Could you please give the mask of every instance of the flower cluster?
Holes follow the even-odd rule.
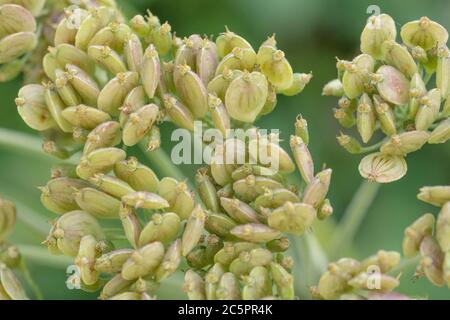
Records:
[[[405,230],[405,236],[403,242],[403,252],[406,257],[414,257],[420,255],[420,263],[417,268],[416,276],[420,277],[424,275],[428,278],[430,282],[437,286],[442,286],[446,284],[450,289],[450,186],[437,186],[433,187],[423,187],[418,196],[419,199],[432,205],[441,208],[437,221],[432,213],[428,213],[422,216]]]
[[[364,178],[381,183],[388,183],[402,178],[407,172],[405,156],[422,148],[426,143],[435,144],[443,143],[450,139],[450,61],[450,52],[447,46],[448,34],[447,30],[439,24],[424,17],[419,20],[406,23],[401,29],[400,35],[404,45],[396,42],[397,32],[395,21],[389,15],[383,14],[370,17],[361,35],[361,54],[351,61],[337,60],[338,78],[327,84],[323,91],[324,95],[340,96],[339,105],[335,110],[335,117],[343,128],[351,128],[355,126],[365,145],[378,136],[379,142],[369,146],[362,146],[358,139],[350,135],[342,134],[338,137],[339,144],[352,154],[358,154],[380,150],[363,159],[360,166],[360,173]],[[436,81],[430,81],[434,75]]]
[[[12,269],[18,269],[22,263],[21,255],[17,248],[6,241],[14,226],[16,221],[16,207],[12,202],[0,198],[0,300],[27,300],[28,298],[24,289]]]
[[[157,290],[161,282],[178,270],[184,258],[199,270],[212,265],[217,255],[231,261],[215,268],[235,270],[240,263],[232,260],[246,257],[263,269],[235,271],[236,282],[246,275],[272,274],[279,298],[294,298],[290,259],[273,253],[287,250],[288,244],[281,232],[300,234],[306,231],[317,217],[324,218],[333,212],[327,196],[332,170],[325,170],[316,175],[308,146],[307,122],[299,117],[296,127],[298,136],[292,137],[292,147],[295,158],[304,179],[302,193],[286,184],[285,176],[295,170],[295,163],[283,149],[253,128],[256,138],[247,141],[228,138],[228,130],[235,128],[252,127],[257,118],[274,111],[279,93],[290,96],[300,93],[312,78],[311,74],[295,74],[273,36],[264,42],[257,53],[244,38],[228,30],[215,40],[192,35],[182,40],[174,36],[168,23],[161,24],[156,15],[136,16],[128,24],[115,6],[67,7],[55,30],[53,44],[43,58],[44,84],[27,84],[20,91],[16,100],[19,113],[27,125],[43,134],[43,151],[60,159],[67,159],[81,151],[82,157],[76,165],[62,164],[53,168],[51,180],[42,189],[41,201],[46,208],[58,215],[45,242],[51,253],[72,257],[77,272],[67,280],[69,284],[87,291],[100,291],[101,299],[150,299]],[[200,206],[186,184],[168,176],[160,180],[151,169],[134,157],[127,157],[126,150],[139,144],[151,153],[160,147],[161,138],[158,126],[165,122],[171,122],[183,129],[194,132],[195,120],[201,120],[205,128],[216,128],[226,139],[224,149],[245,148],[256,142],[257,152],[253,155],[258,161],[262,148],[278,156],[280,169],[267,174],[267,162],[251,166],[217,161],[226,151],[212,143],[215,160],[210,169],[200,170],[198,176],[198,192],[208,212]],[[273,295],[265,291],[246,296],[255,298]],[[195,278],[194,272],[187,272],[186,279]],[[224,285],[228,286],[228,274],[223,278]]]

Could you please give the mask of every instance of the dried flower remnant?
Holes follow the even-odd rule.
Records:
[[[402,178],[407,173],[399,165],[397,174],[392,172],[391,177],[379,179],[373,176],[367,166],[372,159],[383,157],[405,157],[409,153],[419,150],[427,143],[433,144],[444,143],[449,140],[449,114],[447,110],[450,79],[448,39],[448,32],[443,26],[425,17],[405,24],[401,29],[400,34],[403,45],[396,42],[397,30],[395,21],[386,13],[370,17],[361,35],[361,54],[351,61],[337,60],[338,78],[331,81],[324,87],[323,95],[340,97],[338,108],[335,111],[335,117],[344,128],[356,127],[363,143],[358,142],[358,138],[345,133],[338,137],[339,144],[351,154],[359,154],[370,153],[379,149],[382,155],[374,153],[372,157],[367,157],[362,160],[360,170],[363,177],[383,183],[389,183]],[[385,136],[376,143],[370,142],[380,135]],[[430,81],[435,78],[435,82]]]

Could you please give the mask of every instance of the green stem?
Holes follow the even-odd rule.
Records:
[[[51,157],[42,152],[42,144],[41,140],[37,137],[27,134],[4,128],[0,128],[0,149],[6,149],[11,150],[27,154],[31,154],[35,157],[43,158],[47,160],[51,160]]]
[[[39,287],[34,280],[30,273],[26,263],[24,259],[23,258],[19,267],[24,276],[26,281],[33,292],[35,296],[38,300],[43,300],[43,295]]]
[[[393,276],[397,276],[398,274],[403,272],[411,268],[416,267],[419,263],[421,259],[421,258],[420,254],[419,256],[411,258],[406,258],[402,259],[400,263],[394,268],[390,271],[389,270],[389,274]]]
[[[353,198],[350,204],[346,210],[339,224],[336,229],[335,233],[331,242],[331,247],[329,251],[333,258],[333,259],[338,257],[338,255],[348,250],[357,232],[371,205],[375,199],[380,188],[380,184],[372,183],[365,180],[360,186]]]
[[[379,142],[373,145],[365,147],[362,147],[360,152],[359,153],[361,154],[370,153],[378,150],[386,141],[386,139],[384,139]]]
[[[46,248],[42,247],[35,246],[29,245],[19,245],[18,247],[21,254],[34,263],[48,267],[60,269],[66,269],[69,265],[73,264],[73,260],[67,257],[63,256],[57,256],[50,254]]]

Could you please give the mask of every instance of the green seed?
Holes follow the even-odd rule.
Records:
[[[175,239],[178,234],[181,227],[180,218],[174,213],[166,213],[162,215],[160,214],[155,214],[151,217],[151,221],[144,227],[140,235],[139,241],[139,245],[142,246],[157,241],[166,244],[171,243]]]
[[[283,51],[277,49],[269,46],[263,46],[259,49],[257,62],[260,66],[263,73],[273,85],[277,87],[277,89],[281,90],[285,90],[290,89],[294,80],[292,67],[287,60]]]
[[[222,60],[218,63],[215,75],[220,75],[225,69],[236,70],[234,69],[252,71],[256,63],[257,56],[253,49],[246,49],[235,47],[229,54],[222,58]]]
[[[83,154],[88,155],[92,152],[96,150],[104,148],[108,148],[116,146],[121,142],[120,123],[113,121],[108,121],[99,125],[93,130],[88,134],[84,147]]]
[[[72,178],[76,178],[76,165],[70,164],[61,163],[53,166],[52,165],[51,172],[51,179],[64,178],[62,177]]]
[[[238,226],[232,229],[230,232],[237,237],[246,241],[253,242],[268,242],[274,240],[280,236],[280,232],[265,225],[261,224],[257,224],[247,224]]]
[[[228,272],[223,274],[220,280],[219,284],[217,288],[216,295],[218,300],[241,300],[241,295],[239,282],[237,278],[233,273]]]
[[[162,243],[158,242],[154,242],[143,247],[135,251],[128,260],[123,266],[121,273],[123,278],[127,280],[132,280],[136,279],[140,277],[145,277],[153,273],[161,263],[164,257],[164,247]]]
[[[149,37],[152,39],[152,42],[155,46],[158,52],[161,56],[165,56],[169,54],[171,52],[172,48],[172,38],[171,27],[167,22],[166,22],[159,27],[153,29]]]
[[[355,289],[360,290],[373,290],[369,285],[371,282],[370,275],[364,271],[354,278],[349,281],[348,284]],[[379,290],[384,292],[388,292],[393,290],[400,285],[399,280],[391,276],[382,274],[379,279]]]
[[[270,178],[263,177],[251,175],[244,179],[237,181],[233,184],[233,188],[234,192],[238,195],[238,197],[245,201],[253,201],[260,195],[264,194],[268,189],[270,190],[283,188],[283,185],[279,182]]]
[[[177,92],[181,99],[188,108],[191,111],[195,118],[203,118],[206,114],[208,110],[208,94],[206,89],[203,83],[197,74],[193,72],[188,65],[178,65],[175,67],[174,78],[174,82]]]
[[[410,131],[396,135],[392,136],[390,140],[386,143],[382,145],[380,151],[385,154],[389,154],[401,156],[404,156],[409,153],[414,152],[421,149],[427,142],[429,137],[429,133],[425,131]]]
[[[273,190],[268,190],[262,195],[258,197],[255,201],[255,208],[269,208],[273,209],[277,208],[281,206],[287,202],[300,202],[299,198],[296,194],[291,191],[287,189],[277,189]]]
[[[360,99],[357,111],[357,126],[358,130],[364,143],[368,143],[372,137],[375,131],[376,121],[375,110],[371,98],[367,94],[363,94]]]
[[[248,223],[258,223],[259,221],[257,212],[251,207],[244,202],[237,199],[221,198],[220,201],[221,205],[231,218],[239,223],[245,224]]]
[[[438,126],[432,131],[428,140],[428,143],[433,144],[443,143],[447,142],[450,138],[450,118],[446,118],[448,119],[441,121]],[[446,100],[450,101],[450,98]]]
[[[238,225],[235,221],[228,216],[220,213],[208,213],[207,218],[205,224],[205,228],[209,233],[214,234],[222,238],[228,239],[233,238],[229,232]]]
[[[119,120],[122,127],[124,127],[131,114],[137,111],[146,104],[146,94],[144,88],[141,86],[137,86],[129,92],[124,101],[123,105],[120,109],[120,116]]]
[[[427,131],[437,118],[440,108],[441,102],[441,92],[437,89],[432,89],[427,95],[423,97],[420,101],[420,106],[417,113],[415,120],[415,125],[417,130]]]
[[[118,274],[115,276],[105,284],[102,291],[100,295],[100,299],[105,300],[113,297],[127,290],[128,290],[132,283],[132,281],[123,279],[124,278],[120,275],[122,274]]]
[[[120,149],[114,148],[101,148],[103,149],[98,149],[90,153],[82,158],[77,168],[77,172],[78,176],[86,180],[96,174],[101,173],[107,173],[111,171],[114,167],[116,163],[121,161],[125,159],[126,155],[124,151]]]
[[[190,131],[194,131],[194,116],[188,108],[173,96],[167,94],[163,97],[165,109],[167,112],[167,114],[173,123],[182,128],[186,129]]]
[[[71,64],[66,66],[67,77],[69,81],[73,87],[81,97],[84,103],[91,106],[96,106],[98,97],[100,93],[99,87],[95,80],[86,72],[82,69],[77,66]]]
[[[68,159],[70,156],[69,151],[61,145],[54,141],[46,140],[44,140],[42,144],[42,150],[49,155],[62,160]]]
[[[94,185],[104,192],[105,192],[112,196],[117,198],[121,198],[127,194],[135,192],[128,184],[119,179],[115,177],[109,176],[102,174],[96,174],[88,180]]]
[[[15,101],[20,115],[28,126],[35,130],[42,131],[52,128],[55,124],[51,114],[48,109],[45,100],[45,88],[40,85],[28,85],[21,88]]]
[[[96,257],[96,250],[97,240],[91,235],[86,235],[81,239],[79,251],[77,256],[75,259],[75,265],[79,268],[82,282],[86,285],[89,286],[95,285],[98,281],[99,274],[94,268]]]
[[[249,251],[255,249],[259,247],[257,244],[248,242],[229,242],[224,244],[224,248],[223,248],[215,255],[214,260],[216,263],[220,263],[224,266],[229,266],[232,262],[234,260],[239,257],[242,252]]]
[[[245,73],[231,82],[225,96],[225,105],[229,114],[233,119],[244,122],[253,123],[263,108],[267,99],[268,91],[268,82],[264,75],[258,72],[243,72]]]
[[[187,256],[199,242],[204,232],[205,223],[206,219],[206,214],[200,206],[195,207],[188,220],[182,238],[182,255]]]
[[[218,63],[218,57],[217,48],[216,44],[207,39],[203,39],[199,51],[197,52],[196,59],[197,73],[205,86],[207,86],[214,76]]]
[[[312,73],[307,74],[305,73],[294,73],[293,76],[293,81],[290,87],[286,89],[285,89],[278,92],[286,96],[294,96],[300,94],[310,82],[313,77]]]
[[[138,217],[133,209],[133,208],[126,206],[122,204],[120,210],[120,220],[121,220],[125,235],[129,242],[134,248],[138,248],[139,239],[141,231],[141,225]]]
[[[48,182],[46,186],[40,189],[42,191],[41,200],[45,207],[49,210],[55,213],[62,214],[71,211],[75,210],[80,209],[79,205],[76,202],[76,192],[90,185],[82,180],[65,177],[60,177],[62,178],[53,179]]]
[[[66,108],[61,113],[64,119],[74,127],[82,128],[87,130],[91,130],[103,123],[111,120],[111,117],[107,113],[92,107],[89,107],[85,105],[79,105]]]
[[[341,97],[344,95],[344,91],[342,83],[340,80],[341,79],[334,79],[326,84],[323,89],[322,94],[324,96],[330,96]]]
[[[389,15],[385,14],[375,15],[369,18],[361,36],[361,52],[369,54],[376,59],[380,59],[383,57],[381,48],[384,41],[389,40],[395,40],[397,34],[395,22]]]
[[[293,152],[295,161],[299,169],[304,181],[308,184],[313,180],[314,176],[314,163],[312,157],[308,148],[304,141],[300,137],[296,136],[291,136],[291,140],[290,143],[292,151]]]
[[[114,172],[117,177],[123,181],[129,184],[134,190],[139,191],[156,192],[158,189],[159,182],[158,178],[154,172],[149,168],[139,163],[137,159],[131,156],[128,160],[124,160],[116,163],[114,168]]]
[[[424,187],[420,189],[420,193],[417,196],[419,200],[426,202],[438,207],[441,207],[450,201],[450,186],[435,186],[433,187]]]
[[[142,81],[145,91],[151,100],[155,95],[156,90],[160,81],[161,70],[160,61],[157,50],[154,45],[150,45],[145,51],[144,55],[142,71],[141,75],[142,77]]]
[[[117,273],[121,271],[124,264],[130,258],[134,251],[133,249],[118,249],[105,254],[96,259],[95,264],[95,270],[102,273]]]
[[[450,92],[450,52],[447,46],[442,46],[437,49],[437,53],[438,57],[436,72],[436,84],[438,89],[440,90],[443,97],[447,97]]]
[[[174,212],[183,220],[189,218],[195,206],[195,202],[193,194],[189,191],[186,183],[184,182],[178,183],[175,179],[169,178],[164,178],[160,183],[158,193],[160,195],[169,202],[170,206],[168,209],[172,212]]]
[[[120,201],[109,195],[103,192],[90,188],[85,188],[76,193],[76,201],[80,208],[96,217],[100,219],[115,219],[119,218]]]
[[[50,48],[49,51],[56,59],[60,66],[64,67],[67,65],[73,65],[77,66],[81,69],[88,73],[88,74],[93,75],[95,71],[95,63],[85,52],[74,46],[69,44],[61,44],[54,48]]]
[[[129,70],[136,72],[140,72],[143,64],[144,53],[141,41],[137,35],[133,33],[129,33],[125,40],[124,49],[123,47],[124,52],[125,60]]]
[[[206,298],[204,282],[202,278],[198,274],[191,270],[188,270],[185,274],[183,289],[183,291],[187,293],[189,300],[205,300]]]
[[[25,31],[32,32],[36,31],[36,22],[32,14],[27,9],[20,5],[16,5],[10,2],[14,1],[7,1],[11,3],[8,3],[2,0],[0,8],[0,15],[2,16],[2,20],[0,24],[0,39],[8,35],[8,34],[12,34]]]
[[[71,124],[62,116],[63,111],[66,107],[56,91],[53,84],[47,84],[45,90],[44,96],[45,98],[45,102],[50,113],[60,129],[64,132],[72,132],[73,128]]]
[[[341,133],[341,135],[337,137],[337,140],[339,144],[340,145],[351,154],[360,154],[361,152],[362,147],[359,141],[352,137]]]
[[[29,300],[24,289],[14,273],[3,264],[0,264],[0,282],[7,296],[12,300]]]
[[[425,236],[430,236],[432,235],[435,223],[435,217],[431,214],[425,214],[418,219],[411,225],[405,230],[405,236],[403,242],[403,253],[407,258],[413,257],[417,255],[419,251],[420,245]]]
[[[282,299],[287,300],[293,300],[295,297],[293,276],[285,269],[279,264],[272,262],[270,265],[270,269],[272,274],[273,280],[275,283],[277,289],[277,293]]]
[[[142,107],[137,111],[131,114],[123,129],[123,141],[125,145],[129,146],[133,146],[139,143],[151,129],[158,118],[160,110],[158,106],[154,104],[150,104]]]
[[[181,240],[179,239],[174,242],[171,245],[167,250],[162,262],[158,268],[155,273],[156,275],[156,281],[160,282],[167,278],[171,275],[176,272],[181,262]]]
[[[195,70],[196,64],[196,59],[197,49],[194,41],[195,39],[191,36],[190,38],[186,38],[182,40],[179,47],[176,51],[175,59],[174,62],[175,66],[186,64],[190,66],[191,68]],[[201,39],[200,37],[200,41],[201,43]],[[194,35],[197,37],[199,36]]]
[[[283,238],[273,240],[267,243],[266,246],[269,250],[275,253],[279,253],[287,251],[289,249],[290,243],[289,239],[286,237],[281,237]]]
[[[232,32],[227,29],[226,32],[222,33],[216,40],[217,49],[219,57],[222,58],[231,53],[233,49],[237,47],[244,49],[253,49],[249,42],[242,37]]]
[[[434,47],[438,43],[443,44],[447,42],[448,38],[448,34],[445,28],[436,22],[432,21],[428,17],[423,17],[419,20],[409,22],[404,25],[401,30],[401,37],[404,43],[411,47],[418,46],[422,47],[424,50],[428,50]]]
[[[56,77],[55,84],[56,90],[66,106],[76,106],[82,103],[81,99],[79,95],[75,90],[70,83],[66,73],[60,69],[56,69],[55,72]]]
[[[325,199],[329,189],[331,180],[332,173],[332,169],[327,169],[317,174],[313,181],[307,186],[304,192],[303,198],[303,202],[311,205],[315,208],[318,208]]]
[[[211,177],[209,176],[207,168],[202,168],[197,171],[196,179],[197,189],[202,200],[208,210],[215,212],[219,212],[219,206],[218,199],[215,187]]]
[[[76,47],[82,50],[86,50],[90,42],[95,35],[99,31],[113,21],[116,17],[116,10],[106,7],[101,7],[90,10],[89,15],[84,19],[79,28],[75,39],[75,43]]]
[[[4,200],[0,198],[0,242],[2,242],[10,233],[16,221],[16,209],[15,205],[11,202],[7,200]]]
[[[352,62],[348,62],[344,63],[345,71],[343,75],[342,82],[345,94],[349,99],[354,99],[359,97],[365,90],[365,86],[369,80],[369,74],[373,72],[374,67],[375,63],[374,59],[370,56],[366,54],[361,54],[355,58]]]
[[[401,256],[398,252],[392,251],[388,251],[380,250],[377,254],[367,258],[361,262],[361,270],[366,270],[372,266],[378,266],[382,273],[387,273],[395,267],[400,263]]]
[[[422,256],[421,267],[427,278],[435,285],[440,287],[444,285],[445,281],[443,277],[443,268],[444,254],[441,250],[438,243],[434,238],[430,236],[426,236],[423,240],[420,246],[420,252]]]
[[[320,206],[317,212],[317,216],[319,220],[324,220],[331,216],[333,214],[334,210],[329,199],[325,199]]]
[[[383,183],[388,183],[399,180],[404,177],[407,171],[407,165],[405,160],[403,157],[378,153],[374,153],[365,157],[361,162],[359,168],[360,173],[363,178],[367,179],[372,182]]]
[[[382,131],[388,136],[392,136],[397,132],[395,120],[395,116],[392,108],[379,97],[376,94],[373,98],[374,101],[376,114],[381,126]]]
[[[19,32],[4,37],[0,39],[0,64],[6,63],[10,62],[19,57],[32,50],[36,47],[38,42],[36,34],[32,32]]]
[[[383,43],[381,48],[383,59],[388,64],[398,69],[400,72],[409,77],[411,77],[418,72],[417,66],[413,58],[407,49],[407,48],[395,42],[395,38],[391,40],[388,40]]]
[[[163,198],[155,193],[140,191],[141,192],[136,192],[125,195],[122,200],[126,205],[131,206],[137,209],[138,208],[157,210],[167,208],[171,205]]]
[[[120,54],[124,49],[124,45],[128,36],[131,32],[130,27],[124,23],[112,22],[107,26],[102,29],[96,33],[89,43],[89,48],[92,46],[107,46],[111,48]]]
[[[209,300],[217,300],[217,290],[219,283],[220,280],[225,272],[224,268],[221,264],[217,263],[208,271],[208,272],[205,277],[205,289],[206,299]]]
[[[269,217],[268,222],[269,226],[277,230],[290,233],[298,234],[302,234],[310,228],[316,217],[316,211],[313,206],[307,204],[286,202],[283,206],[273,211]]]
[[[437,220],[436,229],[436,238],[443,252],[450,252],[450,202],[447,202],[442,208]]]
[[[208,83],[207,88],[208,92],[217,96],[221,101],[225,101],[225,96],[228,89],[232,81],[243,75],[243,72],[240,70],[235,70],[225,69],[222,74],[216,76]]]
[[[252,269],[248,277],[245,278],[245,285],[242,292],[242,296],[244,300],[259,300],[263,298],[271,296],[273,294],[272,289],[273,284],[270,278],[269,271],[265,267],[259,266]]]
[[[116,116],[120,113],[119,109],[123,106],[124,101],[127,96],[132,89],[137,86],[139,79],[139,74],[136,72],[125,72],[123,73],[117,73],[115,77],[106,84],[99,94],[98,99],[98,108],[112,115]]]

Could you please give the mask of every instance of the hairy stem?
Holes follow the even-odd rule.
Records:
[[[333,259],[337,258],[339,254],[348,250],[359,228],[369,209],[376,197],[380,188],[380,184],[364,181],[360,186],[346,210],[339,224],[336,229],[335,233],[331,242],[331,247],[329,251]]]

